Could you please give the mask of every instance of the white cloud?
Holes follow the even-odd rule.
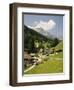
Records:
[[[33,23],[36,25],[39,23],[36,21]]]
[[[48,30],[50,30],[54,28],[56,24],[53,20],[49,20],[48,22],[42,21],[38,22],[40,23],[35,22],[37,23],[35,27],[33,28],[41,28],[47,31]]]

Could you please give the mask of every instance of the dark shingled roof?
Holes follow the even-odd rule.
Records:
[[[32,58],[30,54],[26,53],[24,53],[24,59],[29,60],[33,59]]]

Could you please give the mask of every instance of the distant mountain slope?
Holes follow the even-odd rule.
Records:
[[[28,27],[25,25],[24,26],[24,32],[27,33],[31,33],[32,35],[37,34],[39,36],[43,37],[45,39],[53,40],[52,36],[48,37],[47,35],[46,37],[46,32],[42,29],[41,28],[37,28],[38,30],[33,29]]]
[[[53,39],[56,38],[47,31],[45,31],[41,28],[37,28],[34,30],[45,36],[48,38],[51,38]]]
[[[36,49],[37,50],[41,48],[44,48],[46,46],[48,48],[55,47],[59,42],[60,41],[56,38],[48,37],[44,35],[39,32],[36,31],[32,29],[27,27],[27,26],[24,25],[24,49],[26,49],[30,51],[30,52],[34,51],[34,53]],[[36,47],[37,45],[38,49]]]
[[[49,42],[49,43],[53,40],[51,38],[47,38],[47,37],[39,33],[32,29],[27,27],[27,26],[24,25],[24,49],[26,49],[30,51],[31,52],[35,52],[36,48],[35,47],[35,42],[37,41],[40,45],[41,48],[43,43],[44,42]]]
[[[50,38],[54,39],[55,37],[49,33],[49,32],[44,30],[41,28],[28,27],[29,28],[39,33],[48,38]]]

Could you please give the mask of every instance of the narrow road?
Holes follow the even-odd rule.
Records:
[[[36,63],[33,64],[35,65],[33,65],[23,72],[25,73],[32,69],[36,66]]]

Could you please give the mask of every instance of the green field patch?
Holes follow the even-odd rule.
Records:
[[[62,55],[63,57],[62,53],[58,53],[58,54],[49,55],[47,59],[47,60],[40,64],[35,66],[33,69],[23,74],[40,74],[53,73],[59,73],[63,72],[63,62]],[[62,60],[58,60],[58,58],[60,59]]]

